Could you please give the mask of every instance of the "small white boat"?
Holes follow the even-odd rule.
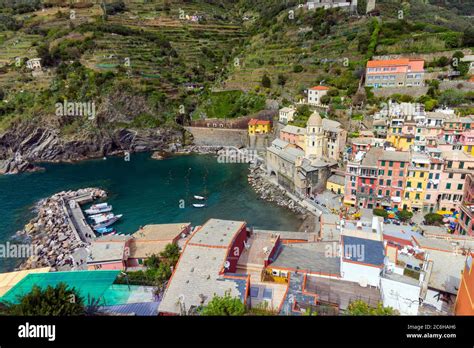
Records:
[[[198,208],[202,208],[206,206],[205,204],[193,204],[193,207]]]
[[[85,213],[89,215],[91,215],[109,212],[112,210],[112,206],[107,204],[108,203],[99,203],[101,204],[96,204],[91,206],[89,209],[85,210]]]
[[[120,214],[120,215],[113,216],[113,217],[109,219],[99,223],[93,226],[93,229],[97,231],[105,227],[107,227],[113,224],[120,219],[123,215]]]
[[[110,213],[106,214],[99,214],[88,217],[96,223],[99,223],[105,221],[114,217],[114,215],[113,213]]]
[[[197,200],[205,200],[206,198],[202,196],[196,195],[194,195],[194,198]]]

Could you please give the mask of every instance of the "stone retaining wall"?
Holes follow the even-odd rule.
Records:
[[[194,139],[193,144],[200,146],[226,146],[247,147],[249,142],[249,138],[246,130],[238,129],[222,129],[216,128],[194,127],[185,127],[187,131],[188,131],[193,135]]]

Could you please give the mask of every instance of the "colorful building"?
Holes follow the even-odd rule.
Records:
[[[377,200],[377,206],[399,208],[401,205],[406,180],[408,171],[410,156],[409,152],[393,151],[383,151],[378,161],[378,177]]]
[[[372,60],[367,62],[365,86],[370,87],[379,88],[392,87],[415,86],[424,86],[424,60],[420,59],[410,59],[404,58],[402,59],[380,60]]]
[[[132,235],[132,239],[130,243],[130,254],[127,263],[127,267],[135,267],[143,264],[147,258],[153,255],[158,255],[165,249],[168,244],[177,244],[180,239],[190,233],[191,225],[188,221],[184,223],[158,224],[144,226]]]
[[[332,174],[327,180],[326,189],[335,193],[340,194],[344,194],[345,178],[343,175],[336,174]]]
[[[471,253],[466,260],[464,271],[463,271],[456,300],[455,309],[455,315],[467,315],[471,316],[474,315],[474,272],[472,272],[472,267],[473,253]]]
[[[248,124],[248,131],[249,135],[262,134],[266,134],[270,132],[271,130],[271,122],[268,120],[251,119]]]
[[[408,177],[406,180],[406,187],[403,199],[402,208],[417,211],[422,210],[427,181],[430,168],[430,158],[425,154],[419,153],[412,154],[408,170]]]
[[[306,129],[304,128],[291,125],[286,125],[285,127],[280,130],[280,139],[290,144],[294,145],[303,150],[304,150],[305,146],[305,139]]]
[[[456,227],[456,232],[462,235],[466,235],[474,236],[474,178],[473,174],[468,174],[465,181],[463,202],[459,207],[459,213],[458,224]]]
[[[116,235],[110,235],[97,238],[90,244],[90,251],[87,260],[87,266],[88,270],[124,270],[127,265],[127,261],[130,254],[130,246],[131,238],[130,236]]]

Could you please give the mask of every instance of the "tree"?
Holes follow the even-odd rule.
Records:
[[[296,73],[302,72],[304,70],[303,66],[299,65],[294,65],[293,68],[293,72]]]
[[[375,208],[374,210],[373,208],[373,214],[377,216],[380,216],[384,218],[388,218],[388,212],[384,209],[379,208]]]
[[[398,211],[397,216],[398,214],[398,218],[403,222],[409,221],[413,216],[413,213],[405,209]]]
[[[279,74],[277,78],[277,81],[278,85],[282,86],[283,87],[286,83],[288,78],[284,75],[283,74]]]
[[[146,267],[151,268],[158,268],[161,262],[159,256],[155,254],[152,254],[146,259],[144,263]]]
[[[463,92],[456,90],[452,89],[448,89],[448,90],[442,92],[440,95],[438,100],[441,105],[453,106],[457,106],[464,103],[465,101]]]
[[[244,305],[240,299],[231,297],[229,292],[224,295],[226,296],[214,296],[212,300],[208,303],[209,304],[201,309],[201,314],[205,316],[241,316],[246,313],[246,309]]]
[[[321,103],[325,105],[329,104],[331,100],[331,97],[329,95],[325,95],[321,97]]]
[[[474,46],[474,27],[472,26],[468,26],[464,32],[463,36],[463,40],[462,43],[464,47],[470,47]]]
[[[18,304],[7,305],[8,314],[20,316],[70,316],[85,315],[86,309],[83,298],[78,293],[75,288],[68,288],[65,283],[59,283],[56,287],[48,286],[45,290],[35,285],[32,289],[31,292],[23,296]]]
[[[170,266],[175,266],[180,256],[180,250],[179,246],[175,243],[171,243],[166,245],[165,250],[160,253],[160,257],[166,261]]]
[[[267,74],[264,74],[262,78],[262,79],[261,83],[263,87],[267,88],[271,88],[271,81]]]
[[[439,225],[443,223],[443,218],[445,218],[441,215],[436,213],[429,213],[424,216],[425,224],[430,225]]]
[[[385,316],[392,315],[396,315],[397,313],[393,308],[389,307],[383,307],[383,303],[379,302],[376,308],[371,307],[365,302],[361,300],[357,300],[350,303],[346,312],[350,315],[354,315],[355,316],[360,315]]]
[[[438,101],[435,99],[429,99],[424,102],[425,110],[427,111],[431,111],[435,109],[438,105]]]

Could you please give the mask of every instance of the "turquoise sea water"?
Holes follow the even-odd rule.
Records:
[[[108,192],[107,202],[113,205],[114,214],[124,214],[122,220],[114,225],[118,232],[127,233],[134,233],[140,226],[153,223],[190,222],[194,225],[201,224],[211,217],[224,219],[243,220],[255,228],[282,230],[296,230],[299,226],[299,220],[288,211],[259,199],[247,182],[247,164],[220,164],[215,157],[194,155],[186,156],[178,156],[159,161],[151,159],[149,153],[132,154],[129,162],[119,157],[86,161],[74,164],[43,164],[47,171],[14,175],[0,176],[0,243],[4,243],[31,218],[35,216],[33,209],[36,202],[62,190],[77,189],[87,187],[100,187]],[[195,208],[190,204],[195,203],[193,195],[208,196],[206,208]],[[0,271],[9,270],[17,264],[18,260],[0,259]]]

